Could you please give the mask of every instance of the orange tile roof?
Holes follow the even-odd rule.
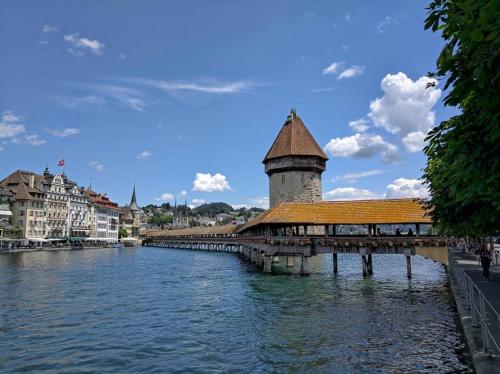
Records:
[[[287,156],[315,156],[328,161],[328,158],[324,152],[315,140],[302,121],[294,112],[291,112],[271,147],[267,153],[263,161],[265,163],[269,160],[275,158]]]
[[[306,224],[315,225],[338,224],[394,224],[417,223],[431,223],[431,218],[427,216],[421,200],[417,199],[383,199],[379,200],[330,201],[314,203],[284,202],[267,211],[241,227],[238,233],[261,224]]]
[[[191,227],[182,229],[166,230],[153,230],[145,232],[145,237],[168,237],[189,236],[194,235],[196,236],[201,235],[230,234],[234,233],[239,226],[235,225],[220,225],[222,226],[202,227]]]

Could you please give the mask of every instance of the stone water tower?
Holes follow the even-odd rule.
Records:
[[[286,121],[264,159],[265,171],[269,178],[269,196],[271,208],[282,202],[317,202],[322,201],[322,188],[321,175],[325,170],[328,158],[296,113],[293,108],[287,117]]]

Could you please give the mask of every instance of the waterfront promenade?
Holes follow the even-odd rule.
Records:
[[[450,258],[450,283],[455,299],[460,319],[475,368],[478,373],[500,373],[500,265],[495,265],[490,267],[490,281],[483,281],[482,270],[478,256],[472,253],[464,253],[452,247],[449,254]]]

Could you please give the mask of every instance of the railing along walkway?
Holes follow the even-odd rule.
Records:
[[[459,296],[465,300],[465,308],[471,313],[472,321],[472,326],[479,328],[481,332],[483,352],[490,352],[496,354],[500,354],[500,316],[499,312],[500,298],[500,272],[491,272],[490,282],[486,282],[482,281],[482,270],[477,260],[473,257],[463,255],[460,251],[456,250],[450,249],[449,256],[449,270],[459,290]]]

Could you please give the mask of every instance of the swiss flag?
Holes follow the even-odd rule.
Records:
[[[64,165],[64,159],[63,159],[59,161],[58,164],[59,167],[63,167]]]

